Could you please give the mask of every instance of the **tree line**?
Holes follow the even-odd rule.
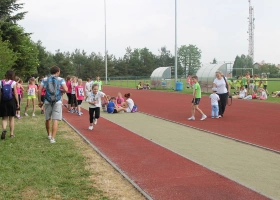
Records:
[[[88,53],[83,50],[77,49],[73,52],[62,52],[58,49],[53,53],[48,51],[43,45],[42,41],[33,42],[30,37],[31,33],[26,33],[22,27],[16,23],[23,19],[27,12],[20,12],[24,5],[16,0],[1,0],[0,13],[0,75],[2,78],[7,69],[13,69],[17,75],[23,77],[48,75],[50,66],[56,65],[61,68],[61,76],[65,76],[69,74],[76,75],[82,78],[93,77],[97,75],[101,76],[105,76],[105,60],[103,54],[94,52]],[[107,57],[108,76],[150,76],[153,70],[159,67],[174,66],[175,57],[164,45],[158,51],[157,55],[153,54],[148,48],[135,48],[127,47],[124,56],[118,58],[114,55],[109,53]],[[200,66],[201,50],[194,45],[182,45],[178,50],[178,75],[183,76],[195,73]]]

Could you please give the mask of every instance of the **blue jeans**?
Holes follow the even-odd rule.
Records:
[[[217,105],[212,105],[212,115],[210,116],[214,117],[218,117],[219,113],[219,106]]]

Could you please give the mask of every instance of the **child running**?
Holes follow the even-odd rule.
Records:
[[[80,117],[83,113],[81,111],[81,106],[82,102],[84,99],[85,94],[83,85],[82,84],[82,79],[78,79],[78,86],[76,86],[75,90],[78,107],[78,114]]]
[[[201,96],[201,90],[200,86],[198,82],[198,78],[197,76],[193,76],[192,79],[193,83],[194,81],[193,88],[193,94],[192,107],[191,111],[192,115],[188,120],[195,120],[195,110],[197,110],[202,116],[201,120],[205,120],[207,117],[203,112],[202,110],[198,108],[198,106],[200,102]]]
[[[218,95],[216,94],[217,90],[217,88],[212,88],[213,93],[210,95],[212,110],[211,115],[212,117],[210,118],[219,118],[219,109],[218,102],[220,99]]]
[[[93,124],[96,125],[98,120],[100,116],[101,98],[102,97],[103,97],[108,101],[106,94],[100,91],[99,90],[99,85],[97,84],[93,84],[92,88],[92,92],[90,94],[87,99],[87,101],[89,104],[89,109],[90,123],[89,130],[93,130]]]
[[[33,118],[35,115],[35,109],[36,94],[38,90],[36,85],[35,84],[35,78],[33,77],[29,79],[29,84],[27,88],[28,97],[27,98],[27,104],[25,108],[24,115],[26,116],[30,116],[27,114],[27,110],[29,106],[31,100],[33,105],[33,109],[32,114]]]

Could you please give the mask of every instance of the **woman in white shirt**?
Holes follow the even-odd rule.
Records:
[[[219,118],[223,117],[225,110],[229,94],[230,90],[229,85],[226,78],[223,75],[221,71],[216,71],[216,78],[213,83],[213,88],[217,88],[217,93],[220,99],[219,104]]]

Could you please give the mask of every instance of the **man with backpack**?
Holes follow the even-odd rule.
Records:
[[[56,66],[53,66],[50,70],[51,75],[50,76],[43,79],[41,83],[41,86],[39,90],[39,104],[40,108],[44,103],[45,107],[45,110],[46,128],[48,136],[50,143],[56,143],[55,138],[57,131],[58,125],[58,121],[62,121],[62,97],[63,93],[67,92],[68,88],[67,88],[65,80],[63,78],[59,77],[60,73],[60,68]],[[46,92],[45,93],[45,101],[41,103],[41,98],[42,88],[45,88]],[[50,123],[52,119],[52,131],[50,131]]]

